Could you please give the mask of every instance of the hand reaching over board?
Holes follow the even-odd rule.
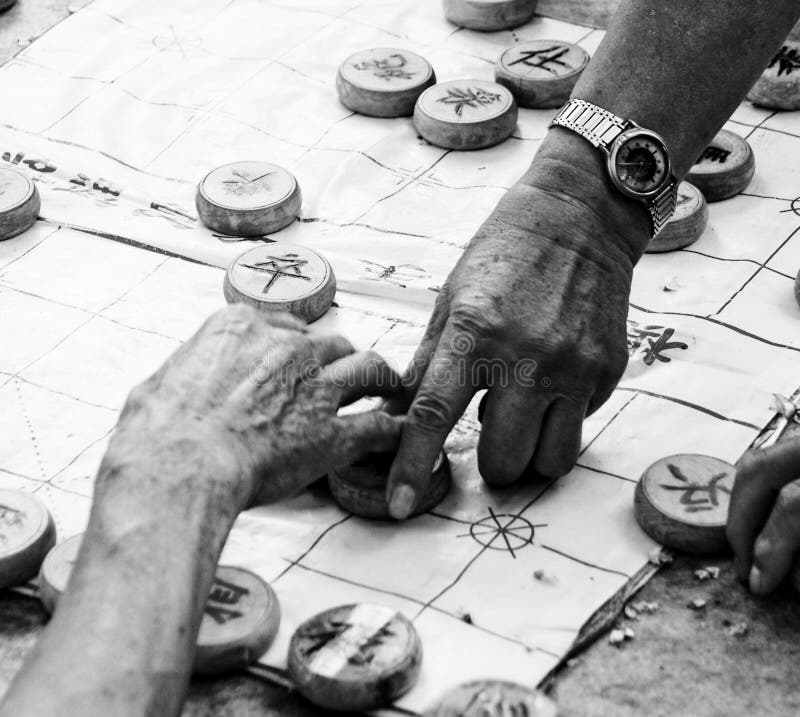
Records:
[[[762,450],[753,450],[746,453],[738,463],[728,516],[727,536],[736,556],[736,567],[741,579],[748,580],[751,592],[761,595],[772,592],[788,574],[800,549],[800,438],[792,438]]]
[[[434,312],[406,379],[415,394],[408,413],[399,450],[387,488],[393,517],[408,517],[446,438],[477,390],[488,388],[478,453],[480,473],[491,485],[506,485],[519,479],[527,469],[552,478],[570,471],[578,455],[582,420],[608,398],[627,365],[626,319],[632,269],[648,239],[646,212],[639,206],[612,193],[599,172],[582,168],[579,161],[597,162],[591,151],[562,134],[538,155],[528,173],[510,190],[473,238],[442,289]],[[562,159],[566,144],[570,160]]]

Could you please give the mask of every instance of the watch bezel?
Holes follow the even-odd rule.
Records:
[[[665,141],[658,133],[642,128],[637,125],[625,130],[616,137],[611,146],[607,156],[607,165],[608,173],[615,187],[625,195],[635,199],[647,200],[659,194],[670,181],[672,174],[671,162]],[[665,161],[664,175],[662,181],[653,189],[646,192],[640,192],[630,188],[620,179],[616,167],[616,160],[620,149],[632,139],[639,136],[643,136],[660,145]]]

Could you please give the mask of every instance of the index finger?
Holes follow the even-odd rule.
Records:
[[[387,498],[390,513],[395,519],[402,520],[408,517],[413,510],[418,498],[427,487],[435,462],[450,431],[466,408],[476,390],[471,381],[472,355],[458,350],[457,340],[459,333],[453,327],[452,322],[447,322],[433,357],[429,363],[407,414],[398,452],[390,471],[387,487]]]
[[[737,573],[742,580],[748,579],[751,567],[754,543],[771,512],[780,490],[786,485],[800,476],[800,437],[782,442],[768,448],[747,451],[737,464],[736,475],[731,497],[727,525],[727,538],[735,553]]]

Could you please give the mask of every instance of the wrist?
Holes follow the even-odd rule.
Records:
[[[560,127],[552,127],[542,143],[529,169],[520,181],[544,190],[561,193],[584,205],[600,217],[604,229],[603,236],[593,237],[600,244],[606,242],[625,254],[633,266],[641,256],[651,239],[651,222],[648,210],[644,203],[625,196],[611,184],[603,153],[575,133]]]

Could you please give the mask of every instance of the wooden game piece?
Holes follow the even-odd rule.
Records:
[[[510,90],[514,96],[518,105],[527,108],[551,108],[560,107],[568,100],[574,86],[590,59],[589,54],[579,46],[561,41],[541,40],[535,40],[517,44],[504,51],[498,60],[495,69],[495,80]]]
[[[42,564],[38,579],[39,585],[39,597],[44,607],[51,615],[54,611],[59,597],[65,590],[78,555],[83,537],[82,533],[73,536],[58,544],[49,551]]]
[[[292,223],[301,208],[301,192],[295,177],[283,168],[270,163],[258,161],[245,161],[224,165],[208,173],[199,183],[196,195],[196,207],[203,223],[213,230],[232,236],[250,237],[263,236],[277,231]]]
[[[708,223],[708,210],[706,201],[703,195],[695,186],[688,182],[681,182],[678,188],[678,195],[675,213],[659,234],[651,239],[645,251],[649,253],[656,253],[676,250],[691,245],[701,236]]]
[[[374,454],[367,459],[352,465],[332,470],[328,477],[329,488],[337,504],[343,509],[362,518],[389,520],[391,516],[386,498],[386,486],[394,454]],[[435,464],[427,491],[420,499],[411,517],[417,516],[434,508],[448,494],[451,484],[451,472],[448,458],[442,450]]]
[[[429,88],[420,95],[414,111],[414,124],[420,135],[430,143],[443,148],[461,150],[473,150],[493,146],[507,139],[513,132],[516,125],[518,113],[517,105],[508,89],[496,83],[482,80],[467,79],[440,83]]]
[[[336,279],[331,265],[322,256],[307,248],[285,243],[269,243],[248,250],[235,259],[227,270],[223,287],[224,296],[229,303],[246,303],[260,310],[269,312],[288,311],[309,323],[321,317],[329,309],[336,291]]]
[[[727,547],[725,532],[730,496],[735,473],[735,467],[714,457],[696,454],[680,454],[661,459],[648,468],[637,483],[634,500],[635,515],[639,524],[648,535],[666,547],[689,553],[704,555],[723,552]]]
[[[244,668],[256,661],[269,647],[277,633],[280,622],[280,607],[277,597],[271,587],[258,576],[241,568],[218,565],[206,604],[198,635],[193,671],[204,674],[217,673]]]
[[[795,297],[799,307],[800,305],[800,270],[795,278],[794,291]]]
[[[316,705],[330,709],[355,711],[386,706],[407,692],[418,679],[422,658],[422,647],[414,626],[405,616],[388,607],[370,604],[356,604],[336,607],[321,613],[301,624],[291,638],[288,662],[289,672],[299,692]]]
[[[537,4],[537,0],[443,0],[444,16],[451,22],[465,28],[481,31],[495,31],[516,28],[528,22],[533,18]]]
[[[527,717],[556,717],[557,711],[556,704],[540,691],[511,682],[496,680],[478,680],[462,684],[448,691],[433,705],[423,712],[423,717],[505,717],[523,714]]]
[[[757,105],[773,109],[786,110],[795,110],[800,109],[800,41],[786,40],[772,59],[765,70],[748,93],[747,99]]]
[[[41,205],[39,192],[34,183],[25,175],[13,168],[0,166],[0,240],[9,239],[22,233],[31,227],[36,222]]]
[[[720,201],[739,194],[747,187],[753,177],[755,166],[753,151],[748,142],[737,134],[723,129],[715,137],[710,144],[701,154],[696,163],[692,166],[686,179],[700,190],[708,202]]]
[[[46,555],[56,542],[56,531],[54,522],[46,506],[36,496],[20,491],[0,490],[0,589],[6,588],[22,584],[36,576]]]
[[[6,10],[10,9],[16,2],[16,0],[0,0],[0,12],[4,12]]]
[[[421,93],[436,82],[435,74],[431,65],[422,57],[408,50],[392,48],[374,48],[360,51],[350,56],[340,65],[336,80],[336,85],[340,100],[346,107],[360,114],[377,117],[399,117],[412,115],[416,101]]]

